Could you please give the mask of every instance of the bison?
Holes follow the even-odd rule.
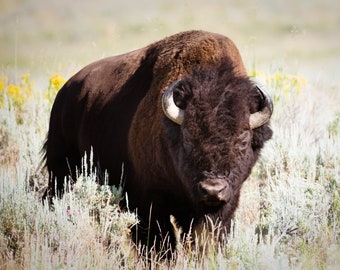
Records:
[[[272,135],[269,123],[273,108],[271,97],[248,77],[238,50],[232,41],[223,35],[201,31],[186,31],[168,37],[143,48],[124,54],[103,59],[90,64],[69,79],[58,93],[52,107],[47,139],[44,145],[46,166],[49,173],[49,196],[63,193],[65,176],[75,180],[83,155],[93,149],[93,163],[101,181],[100,173],[107,172],[109,185],[119,185],[123,179],[124,192],[128,194],[129,210],[135,210],[140,220],[133,237],[135,241],[145,243],[159,243],[167,237],[173,247],[176,243],[170,217],[175,217],[177,223],[186,233],[205,222],[206,218],[221,225],[221,230],[225,235],[229,230],[232,217],[238,205],[241,186],[249,175],[265,143]]]

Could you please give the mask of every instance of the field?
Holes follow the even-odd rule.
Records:
[[[1,65],[0,76],[0,269],[267,269],[340,269],[340,106],[340,51],[339,14],[340,2],[322,0],[283,1],[273,0],[245,1],[199,0],[170,1],[128,0],[123,2],[98,0],[94,2],[57,0],[47,1],[0,0],[0,61]],[[212,238],[203,243],[203,252],[182,239],[178,249],[177,259],[169,262],[162,260],[154,252],[150,261],[140,257],[140,249],[133,246],[129,237],[129,228],[138,221],[133,213],[120,211],[117,203],[122,195],[119,187],[96,186],[94,176],[80,175],[77,184],[61,199],[55,200],[53,212],[40,200],[47,178],[46,173],[41,168],[41,148],[46,136],[50,111],[55,95],[66,79],[90,62],[106,56],[127,52],[174,33],[190,29],[202,29],[228,35],[238,46],[250,75],[270,92],[274,100],[274,113],[271,122],[275,137],[266,144],[261,157],[242,189],[240,206],[233,221],[233,230],[226,243],[217,244]]]

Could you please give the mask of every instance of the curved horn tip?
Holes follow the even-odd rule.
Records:
[[[272,114],[273,110],[273,101],[270,95],[266,90],[262,88],[258,85],[256,85],[256,88],[257,90],[261,95],[265,102],[265,105],[267,105],[271,112]]]
[[[180,125],[183,123],[184,117],[184,110],[183,110],[176,106],[176,105],[173,98],[173,91],[175,87],[178,83],[180,81],[177,81],[171,85],[170,86],[163,94],[162,97],[162,108],[165,115],[172,121]]]
[[[262,109],[261,110],[250,115],[249,124],[251,129],[254,129],[259,127],[263,125],[268,122],[272,114],[273,110],[273,102],[268,92],[261,88],[260,86],[256,85],[256,89],[260,94],[264,101],[264,105]]]

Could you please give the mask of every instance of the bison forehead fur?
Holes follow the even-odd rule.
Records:
[[[254,128],[249,125],[251,116],[263,108],[263,98],[248,77],[238,51],[232,41],[221,35],[200,31],[188,31],[171,36],[141,49],[123,55],[106,58],[93,63],[81,70],[68,81],[59,92],[52,108],[48,136],[44,146],[45,152],[46,166],[50,174],[49,186],[52,197],[57,192],[63,192],[64,177],[68,176],[74,179],[84,153],[93,149],[93,158],[97,171],[107,171],[110,185],[119,185],[123,176],[124,188],[128,195],[130,209],[136,209],[141,221],[138,235],[145,244],[148,235],[160,238],[165,235],[170,235],[170,243],[174,242],[169,216],[173,215],[184,230],[188,231],[191,223],[195,224],[203,220],[205,215],[209,215],[212,219],[220,221],[227,232],[233,214],[237,206],[242,183],[248,177],[263,145],[272,135],[268,122]],[[161,99],[170,88],[174,105],[184,118],[176,122],[167,117]]]
[[[226,68],[229,64],[224,62],[221,66],[217,66],[195,72],[189,78],[182,81],[174,91],[175,104],[185,109],[185,120],[181,126],[172,124],[167,118],[163,123],[166,142],[179,178],[183,180],[185,185],[190,183],[191,187],[208,177],[224,177],[237,190],[248,175],[257,158],[264,141],[271,137],[271,131],[267,125],[252,131],[249,127],[249,115],[259,109],[260,98],[254,89],[253,83],[246,78],[232,77],[232,69]],[[260,136],[262,140],[254,139]]]

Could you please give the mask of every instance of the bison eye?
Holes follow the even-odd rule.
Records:
[[[238,146],[240,151],[242,151],[246,150],[249,146],[251,142],[251,132],[249,131],[244,131],[238,138]]]
[[[241,151],[242,150],[243,150],[247,148],[249,144],[249,142],[248,141],[245,141],[241,142],[239,146]]]

